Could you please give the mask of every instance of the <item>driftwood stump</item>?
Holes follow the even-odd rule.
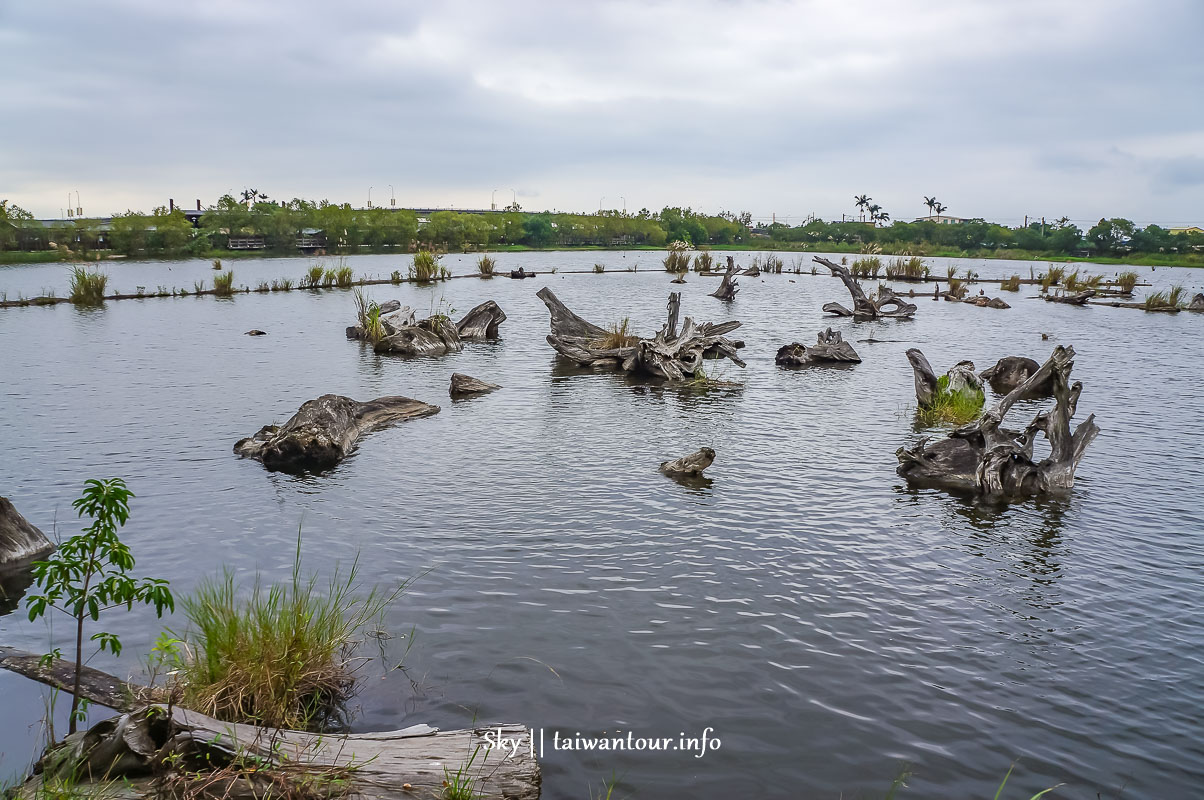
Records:
[[[489,300],[473,308],[455,325],[460,339],[465,340],[480,340],[497,338],[499,325],[506,320],[506,316],[495,301]]]
[[[547,286],[536,293],[549,309],[551,316],[551,333],[546,339],[556,352],[582,366],[620,368],[627,372],[677,382],[696,375],[702,367],[703,359],[725,357],[744,368],[745,362],[738,357],[737,350],[745,345],[742,341],[728,339],[726,335],[740,326],[739,320],[716,324],[706,323],[698,324],[687,316],[679,331],[680,293],[672,293],[668,300],[668,321],[655,336],[607,347],[608,331],[580,318],[566,307]]]
[[[238,441],[234,446],[234,453],[260,460],[269,470],[291,472],[318,471],[334,467],[350,452],[359,438],[366,433],[397,421],[436,414],[439,407],[401,396],[382,397],[366,402],[359,402],[344,396],[330,394],[305,402],[296,414],[282,426],[268,425],[252,436]]]
[[[739,289],[735,277],[737,273],[733,256],[727,256],[727,268],[720,285],[710,296],[723,300],[729,301],[734,299]]]
[[[490,392],[502,387],[498,385],[482,381],[460,373],[452,373],[449,393],[451,397],[455,398]]]
[[[813,260],[828,268],[834,276],[838,277],[850,292],[853,302],[853,307],[851,311],[839,303],[831,302],[823,306],[822,311],[860,320],[868,320],[882,318],[911,318],[918,308],[913,304],[906,303],[892,291],[883,286],[875,298],[868,297],[848,268],[819,256],[814,256]]]
[[[698,476],[713,463],[716,453],[712,448],[703,447],[696,452],[675,460],[660,463],[660,472],[672,476]]]
[[[1008,356],[1002,358],[993,366],[979,373],[979,377],[990,384],[993,391],[1002,394],[1007,394],[1018,387],[1039,370],[1040,364],[1031,358]],[[1053,380],[1051,374],[1044,383],[1029,387],[1030,395],[1022,399],[1052,396]]]
[[[940,386],[940,381],[924,354],[918,348],[912,348],[906,351],[906,355],[912,367],[918,405],[922,407],[932,406],[938,399],[942,393],[955,394],[959,393],[982,396],[982,381],[976,373],[974,362],[966,361],[959,362],[946,373],[946,386],[943,391]]]
[[[850,343],[843,340],[841,333],[828,328],[817,335],[817,344],[807,347],[797,342],[781,347],[775,357],[775,363],[784,367],[798,367],[816,363],[859,363],[861,359]]]
[[[1074,348],[1058,346],[1045,364],[976,421],[953,431],[948,438],[929,445],[927,437],[911,448],[900,448],[896,454],[900,463],[897,471],[909,484],[1007,497],[1039,494],[1072,488],[1076,469],[1087,447],[1100,432],[1092,414],[1071,432],[1070,421],[1075,413],[1082,386],[1080,382],[1070,383],[1069,376],[1073,366]],[[1033,388],[1052,378],[1056,404],[1052,410],[1039,412],[1022,432],[1002,428],[1003,419],[1015,402],[1031,394]],[[1050,456],[1039,462],[1033,462],[1033,446],[1037,433],[1043,433],[1050,442]]]
[[[1187,306],[1187,310],[1192,311],[1204,312],[1204,293],[1197,293],[1192,299],[1189,305]]]
[[[31,560],[39,558],[53,551],[55,547],[44,534],[21,515],[7,498],[0,497],[0,570],[17,565],[22,565]]]

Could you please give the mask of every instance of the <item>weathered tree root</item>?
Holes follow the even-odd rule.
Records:
[[[329,394],[304,403],[296,414],[282,426],[268,425],[252,436],[238,441],[234,446],[234,453],[260,460],[269,470],[290,472],[319,471],[334,467],[350,452],[359,438],[366,433],[397,421],[436,414],[439,407],[401,396],[384,397],[366,402],[359,402],[344,396]]]
[[[462,350],[462,341],[492,339],[498,337],[498,327],[507,318],[495,301],[487,301],[473,308],[456,324],[445,315],[437,314],[420,321],[416,319],[416,313],[408,306],[401,306],[399,301],[393,300],[381,306],[380,323],[384,336],[374,344],[374,351],[414,356],[434,356]],[[351,339],[366,339],[367,335],[360,323],[346,328],[346,336]]]
[[[745,345],[742,341],[729,339],[724,335],[741,326],[739,321],[697,324],[689,316],[678,330],[680,293],[671,293],[668,304],[668,320],[655,337],[613,347],[603,347],[607,331],[580,318],[566,307],[547,286],[536,293],[549,309],[551,316],[551,333],[546,339],[556,352],[582,366],[619,368],[630,373],[646,375],[672,382],[684,381],[700,372],[704,358],[726,357],[742,368],[746,363],[737,356],[737,350]]]
[[[853,310],[849,310],[839,303],[831,302],[824,305],[822,311],[860,320],[867,320],[881,318],[911,318],[915,313],[918,307],[904,301],[890,289],[882,288],[874,299],[869,298],[848,268],[819,256],[814,256],[813,260],[830,269],[833,275],[839,278],[850,292],[853,302]]]
[[[861,359],[850,343],[843,340],[841,333],[830,328],[818,333],[817,344],[807,347],[797,342],[780,347],[775,357],[775,364],[784,367],[799,367],[817,363],[859,363]]]
[[[1002,394],[1007,394],[1025,382],[1028,378],[1039,370],[1040,366],[1035,360],[1024,357],[1008,356],[1002,358],[993,366],[979,373],[979,377],[990,384],[993,391]],[[1053,386],[1052,374],[1043,384],[1029,387],[1030,395],[1020,399],[1026,399],[1052,396]]]
[[[934,405],[941,393],[938,378],[924,354],[917,348],[912,348],[906,351],[906,355],[912,367],[917,401],[922,408]],[[974,364],[970,361],[961,361],[947,372],[947,385],[945,391],[949,394],[975,392],[982,395],[982,381],[976,373]]]
[[[1020,496],[1045,493],[1072,488],[1076,469],[1087,447],[1100,431],[1092,414],[1071,432],[1070,421],[1076,411],[1082,385],[1068,381],[1074,358],[1074,348],[1058,346],[1045,364],[975,422],[957,429],[947,438],[929,446],[927,437],[911,448],[899,448],[896,454],[900,463],[897,473],[913,485],[1002,496]],[[1056,404],[1052,410],[1039,412],[1021,433],[1001,427],[1004,418],[1014,403],[1031,394],[1034,388],[1052,379]],[[1039,431],[1050,441],[1051,455],[1039,462],[1033,462],[1033,443]]]
[[[1093,289],[1087,289],[1072,295],[1047,294],[1042,297],[1047,302],[1085,306],[1091,298],[1096,296],[1097,292]]]

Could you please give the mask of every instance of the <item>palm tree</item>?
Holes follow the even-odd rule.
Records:
[[[878,204],[870,204],[867,210],[869,211],[871,223],[877,219],[877,215],[881,208]]]
[[[941,215],[947,208],[946,206],[938,202],[934,203],[934,211],[937,216]]]
[[[888,213],[883,211],[877,215],[877,222],[882,223],[888,222],[890,218]]]
[[[855,196],[855,203],[862,215],[862,221],[864,221],[864,211],[869,206],[871,199],[868,195],[864,194]]]
[[[925,205],[930,209],[930,216],[934,211],[935,207],[939,204],[936,198],[932,197],[925,196],[924,199]]]

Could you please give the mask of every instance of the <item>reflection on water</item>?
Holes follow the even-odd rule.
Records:
[[[701,759],[636,754],[545,754],[546,797],[576,797],[615,771],[641,797],[882,795],[903,760],[914,765],[910,796],[989,797],[1014,758],[1023,759],[1008,787],[1021,796],[1065,780],[1078,797],[1126,784],[1132,796],[1189,797],[1204,781],[1197,709],[1203,701],[1204,624],[1198,602],[1203,551],[1196,498],[1204,491],[1204,455],[1182,446],[1182,421],[1204,414],[1197,376],[1181,367],[1196,357],[1200,318],[1107,308],[1073,309],[1019,297],[1010,311],[924,302],[911,324],[869,324],[825,317],[821,305],[848,296],[837,280],[820,275],[762,275],[728,304],[707,297],[718,278],[671,286],[661,271],[622,272],[620,253],[498,255],[499,270],[521,263],[544,274],[526,281],[460,279],[428,286],[372,287],[371,295],[427,310],[442,299],[461,309],[494,298],[507,314],[501,340],[440,358],[405,360],[345,339],[354,304],[343,290],[119,302],[98,310],[31,308],[0,311],[0,486],[30,521],[48,530],[88,477],[124,476],[137,495],[125,536],[142,574],[166,577],[181,594],[224,565],[242,576],[287,577],[299,525],[306,563],[322,572],[359,554],[364,580],[387,586],[421,575],[385,621],[393,639],[369,642],[355,727],[381,731],[424,722],[447,728],[494,720],[583,733],[617,729],[668,737],[713,727],[724,748]],[[914,387],[905,349],[919,346],[934,364],[992,363],[1004,354],[1046,359],[1054,341],[1075,346],[1081,416],[1095,411],[1103,431],[1088,451],[1070,496],[1003,506],[900,486],[895,449],[946,429],[913,429]],[[747,369],[725,368],[740,389],[649,387],[625,375],[567,366],[547,347],[548,312],[534,294],[547,285],[577,314],[598,322],[629,316],[636,331],[659,330],[669,290],[683,290],[683,307],[698,321],[740,320]],[[441,413],[374,432],[337,468],[323,475],[287,476],[233,455],[232,443],[328,391],[365,399],[396,393],[439,404]],[[858,345],[863,362],[847,369],[780,370],[772,361],[778,347],[830,326]],[[95,667],[134,672],[160,626],[137,609],[105,623],[126,645],[120,660],[98,655]],[[48,631],[15,613],[0,617],[0,643],[44,653]],[[704,445],[718,453],[705,478],[674,481],[656,468]],[[238,284],[301,274],[305,259],[236,262]],[[451,372],[462,372],[503,386],[468,402],[447,402]],[[162,264],[112,264],[115,286],[163,284]],[[0,268],[0,287],[55,285],[49,267]],[[26,722],[0,726],[0,753],[31,752]],[[1137,337],[1161,342],[1140,364],[1118,364],[1114,353]],[[405,269],[388,256],[349,259],[358,273]],[[1026,273],[1028,264],[961,264],[984,275]],[[20,694],[7,683],[2,715],[30,716]],[[170,274],[176,282],[209,276],[179,262]],[[1030,419],[1038,404],[1016,406],[1016,420]]]

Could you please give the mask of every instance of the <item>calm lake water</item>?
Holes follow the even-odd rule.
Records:
[[[444,302],[461,312],[492,298],[507,312],[501,340],[435,360],[378,356],[343,335],[354,314],[349,290],[119,301],[93,311],[64,306],[0,310],[0,492],[42,530],[75,533],[70,503],[87,477],[123,476],[137,495],[125,533],[142,574],[167,578],[179,594],[226,566],[245,577],[286,578],[299,526],[306,566],[324,573],[359,556],[364,581],[387,587],[417,577],[387,617],[393,640],[366,645],[356,730],[385,730],[423,722],[449,729],[498,720],[543,728],[545,798],[586,798],[613,774],[621,777],[619,797],[880,797],[906,762],[914,773],[901,797],[990,797],[1015,759],[1007,798],[1065,783],[1052,797],[1198,797],[1204,789],[1204,615],[1202,609],[1204,456],[1192,441],[1204,411],[1199,362],[1204,316],[1044,304],[1026,286],[1004,311],[921,299],[915,321],[867,324],[826,317],[819,307],[849,295],[833,277],[786,274],[741,279],[741,294],[730,305],[706,296],[718,279],[694,277],[672,288],[655,252],[501,254],[499,268],[579,270],[604,262],[609,272],[370,288],[425,312]],[[894,450],[932,432],[914,427],[912,375],[903,351],[918,345],[939,372],[966,357],[982,368],[1009,354],[1044,360],[1056,343],[1075,346],[1081,417],[1094,412],[1103,431],[1084,459],[1069,497],[998,507],[902,486]],[[545,342],[549,314],[534,294],[547,284],[577,313],[602,325],[627,316],[642,333],[660,328],[669,290],[683,289],[683,313],[705,321],[741,320],[748,369],[722,368],[743,389],[705,392],[652,388],[561,364]],[[441,413],[369,435],[343,464],[324,476],[282,476],[231,453],[234,442],[328,391],[363,399],[398,393],[441,405]],[[0,774],[23,770],[36,748],[43,698],[38,686],[0,670]],[[552,734],[698,735],[709,726],[722,747],[709,753],[554,753]],[[773,364],[775,349],[831,325],[855,344],[864,362],[848,368],[783,371]],[[191,285],[214,274],[203,261],[107,264],[117,290]],[[140,608],[102,621],[125,640],[123,657],[97,656],[93,666],[130,674],[164,625]],[[12,297],[67,290],[63,265],[0,267],[0,288]],[[718,451],[707,486],[684,486],[657,473],[657,464],[707,445]],[[301,275],[312,259],[233,261],[236,285]],[[16,612],[0,618],[0,643],[43,653],[51,632]],[[451,403],[446,390],[453,370],[504,385],[501,392]],[[358,275],[405,271],[408,256],[348,258]],[[1137,269],[1157,285],[1201,286],[1204,272]],[[956,262],[988,276],[1027,275],[1030,262]],[[473,257],[449,257],[457,275],[473,271]],[[1025,422],[1039,405],[1024,404],[1012,414]]]

